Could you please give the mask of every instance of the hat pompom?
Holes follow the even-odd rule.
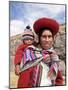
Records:
[[[30,28],[29,24],[27,27],[26,25],[26,29],[30,29]]]

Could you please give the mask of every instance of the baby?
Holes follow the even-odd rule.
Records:
[[[33,33],[31,28],[29,27],[31,26],[27,26],[24,32],[23,31],[22,40],[23,43],[20,45],[18,47],[16,51],[14,62],[15,68],[15,72],[18,76],[20,72],[20,66],[22,58],[22,55],[25,48],[30,45],[34,44],[34,33]]]

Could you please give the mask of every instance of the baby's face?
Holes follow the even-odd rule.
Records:
[[[32,39],[28,39],[24,40],[24,43],[28,45],[29,45],[33,44],[34,40]]]

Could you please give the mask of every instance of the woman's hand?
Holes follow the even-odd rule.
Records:
[[[20,69],[20,65],[16,65],[15,68],[15,74],[18,75],[20,74],[21,70]]]
[[[59,58],[56,52],[54,50],[51,55],[50,53],[50,57],[52,61],[59,61]]]

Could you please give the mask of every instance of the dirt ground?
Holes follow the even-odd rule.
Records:
[[[16,76],[14,72],[10,72],[10,88],[17,88],[18,77],[17,74]]]

